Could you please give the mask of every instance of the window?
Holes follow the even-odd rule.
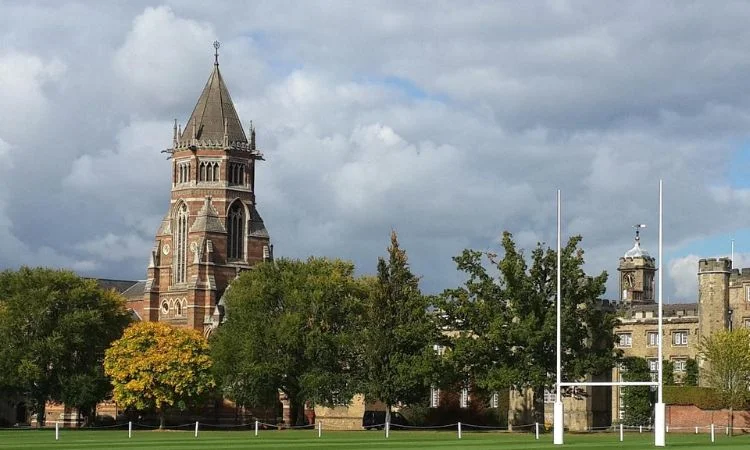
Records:
[[[245,164],[237,162],[230,162],[229,165],[228,180],[230,185],[245,185]]]
[[[214,182],[219,181],[219,173],[220,161],[201,161],[199,165],[199,181],[204,182]]]
[[[498,408],[499,406],[499,392],[495,392],[491,395],[489,404],[490,408]]]
[[[617,346],[622,348],[626,348],[632,347],[632,333],[618,333],[617,336],[618,340],[617,341]]]
[[[749,302],[750,302],[750,285],[746,286],[745,285],[746,297],[746,301]]]
[[[673,332],[672,337],[672,344],[676,346],[686,346],[688,343],[688,331],[684,330],[679,330],[681,331],[677,331]]]
[[[551,390],[545,389],[544,394],[544,403],[554,403],[556,399],[556,392],[555,390]]]
[[[179,184],[186,183],[190,181],[190,161],[185,161],[183,162],[177,162],[177,183]]]
[[[236,201],[231,205],[227,218],[228,244],[228,258],[236,260],[240,259],[244,259],[244,221],[244,209],[242,204],[240,201]]]
[[[743,318],[743,326],[746,328],[750,328],[750,318]]]
[[[658,341],[659,343],[658,336],[658,332],[655,332],[651,331],[647,333],[647,344],[649,347],[653,347],[658,346]]]
[[[167,302],[166,300],[162,302],[161,307],[161,311],[162,315],[166,315],[169,313],[170,307],[168,301]]]
[[[189,217],[187,205],[185,203],[181,203],[178,207],[176,216],[175,239],[176,248],[174,253],[175,257],[174,266],[174,283],[182,283],[186,282],[187,248],[188,222],[188,217]]]
[[[649,358],[647,360],[651,377],[651,381],[657,381],[658,377],[658,360],[655,358]]]
[[[674,372],[678,372],[683,373],[681,372],[686,372],[686,366],[687,360],[685,359],[675,359],[673,360]]]
[[[468,408],[469,404],[469,390],[467,386],[464,386],[461,391],[460,402],[460,407],[463,408]]]
[[[435,408],[439,407],[440,399],[440,389],[437,388],[433,386],[431,389],[430,402],[430,406],[431,408]]]
[[[443,356],[445,352],[445,346],[444,346],[436,344],[433,347],[434,350],[437,356]]]

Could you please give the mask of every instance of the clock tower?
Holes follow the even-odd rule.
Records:
[[[654,258],[650,256],[648,252],[642,249],[640,245],[640,228],[645,227],[642,225],[636,226],[635,242],[633,247],[624,254],[620,259],[618,269],[620,275],[619,279],[620,293],[620,301],[625,304],[638,305],[654,303],[654,283],[656,268]]]
[[[171,147],[165,151],[171,158],[171,196],[169,208],[158,228],[149,259],[143,299],[133,308],[144,321],[161,321],[206,332],[211,329],[212,316],[224,291],[238,273],[261,261],[272,259],[272,248],[267,230],[257,209],[255,186],[255,170],[257,162],[264,158],[256,146],[256,130],[251,124],[246,135],[219,69],[218,58],[219,42],[215,42],[215,61],[212,71],[192,113],[184,128],[175,122]]]

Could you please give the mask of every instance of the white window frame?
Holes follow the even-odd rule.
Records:
[[[498,408],[499,406],[499,393],[497,392],[493,392],[490,398],[490,408]]]
[[[433,408],[438,408],[440,403],[440,389],[433,386],[432,388],[431,386],[430,403],[430,407]]]
[[[460,408],[468,408],[470,399],[469,390],[468,386],[464,386],[461,391],[460,400]]]
[[[434,345],[433,346],[433,351],[434,349],[436,355],[439,356],[443,356],[445,352],[445,346],[439,345],[440,344],[436,344]]]
[[[750,328],[750,318],[745,317],[747,318],[743,318],[743,326],[746,328]]]
[[[658,346],[658,340],[659,342],[658,335],[659,335],[658,331],[648,331],[647,334],[647,346],[650,347],[654,347]]]
[[[688,346],[688,338],[689,330],[676,330],[672,332],[672,346]]]
[[[745,287],[746,297],[746,302],[750,303],[750,285],[746,285]]]
[[[632,332],[624,332],[616,334],[617,338],[616,346],[619,348],[632,348]]]
[[[686,372],[686,369],[687,359],[681,358],[677,358],[672,360],[675,374],[676,373],[682,373]]]

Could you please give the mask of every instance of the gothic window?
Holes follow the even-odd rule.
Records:
[[[190,181],[190,161],[186,161],[177,163],[177,183],[179,184],[186,183]]]
[[[245,164],[237,162],[230,162],[229,167],[228,180],[230,185],[245,185]]]
[[[204,182],[213,182],[220,180],[219,173],[220,165],[219,161],[201,161],[199,165],[199,181]]]
[[[179,317],[181,317],[183,313],[182,304],[178,299],[175,303],[175,309],[176,307],[175,315]]]
[[[186,203],[181,203],[176,214],[175,241],[175,246],[174,283],[184,283],[186,279],[187,251],[188,219],[188,209]]]
[[[244,224],[245,222],[244,209],[241,202],[237,201],[230,207],[227,218],[228,244],[228,259],[244,259]]]

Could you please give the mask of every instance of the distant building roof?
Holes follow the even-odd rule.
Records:
[[[137,283],[139,281],[131,280],[119,280],[99,278],[87,277],[86,278],[95,280],[98,284],[100,288],[107,290],[114,290],[119,293],[123,293]]]

